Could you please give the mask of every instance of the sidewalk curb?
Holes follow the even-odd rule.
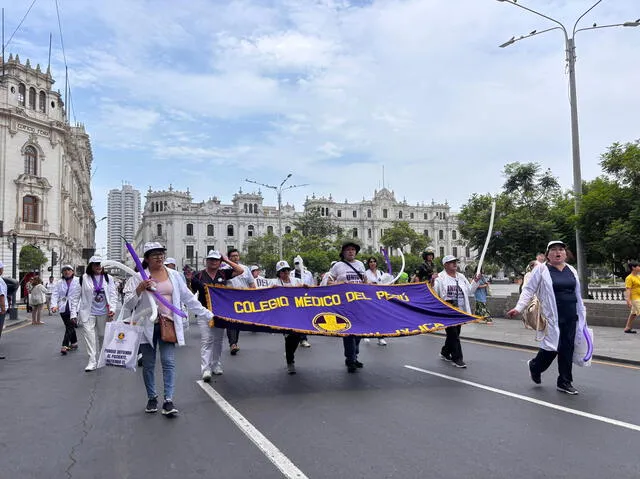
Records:
[[[18,326],[19,326],[30,321],[30,319],[26,318],[28,319],[20,319],[13,321],[10,323],[6,322],[9,320],[5,320],[3,331],[10,331]]]
[[[503,346],[515,347],[532,351],[537,351],[539,348],[535,346],[528,345],[511,342],[478,338],[460,335],[460,339],[470,341],[488,344]],[[640,366],[640,361],[614,357],[603,355],[594,354],[593,359],[615,363],[632,365],[636,366]],[[437,332],[434,334],[445,337],[444,333]]]

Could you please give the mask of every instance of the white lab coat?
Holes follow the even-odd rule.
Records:
[[[542,314],[547,320],[548,326],[544,337],[540,344],[540,348],[550,351],[557,351],[560,333],[558,323],[558,314],[551,276],[549,270],[546,266],[538,266],[532,271],[530,278],[524,286],[515,309],[520,313],[527,307],[535,295],[537,295],[541,305]],[[582,331],[586,325],[586,308],[582,300],[580,283],[577,271],[571,265],[566,265],[574,275],[576,279],[576,296],[577,302],[578,324],[576,330],[577,334]]]
[[[69,305],[70,318],[77,318],[78,309],[80,297],[80,287],[79,280],[75,275],[69,285],[68,293],[67,290],[67,281],[63,278],[55,283],[52,293],[50,302],[52,306],[58,307],[59,312],[64,312],[68,301]]]
[[[464,308],[458,306],[459,309],[463,309],[467,313],[471,314],[471,309],[469,300],[469,296],[475,293],[478,286],[478,282],[474,281],[470,283],[464,275],[458,272],[456,272],[456,279],[464,297]],[[446,289],[447,277],[451,278],[444,269],[438,275],[434,283],[434,289],[437,295],[441,298],[446,298]]]
[[[77,314],[79,325],[87,322],[91,313],[91,307],[93,302],[94,292],[94,285],[91,276],[84,274],[83,277],[79,292],[79,304],[77,308]],[[108,307],[108,311],[112,311],[115,313],[117,306],[117,291],[114,277],[109,277],[108,281],[104,277],[102,286],[105,292],[105,295]]]
[[[123,306],[132,311],[136,310],[149,311],[148,315],[143,318],[142,324],[144,335],[141,342],[153,345],[153,339],[154,325],[156,318],[152,318],[152,310],[151,301],[155,301],[155,297],[150,292],[145,292],[138,297],[136,290],[142,279],[139,273],[129,279],[125,286],[125,298]],[[213,318],[213,313],[200,304],[197,298],[187,287],[185,281],[181,278],[181,274],[176,271],[166,268],[168,275],[173,287],[172,300],[171,302],[176,309],[180,310],[184,303],[188,310],[198,315],[199,319],[203,316],[207,321]],[[183,327],[175,327],[176,337],[180,346],[185,344]],[[182,317],[172,312],[172,317],[175,325],[182,325]],[[148,269],[146,274],[149,275]]]

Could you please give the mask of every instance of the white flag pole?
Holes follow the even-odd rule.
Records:
[[[476,276],[480,274],[486,253],[491,237],[493,229],[494,219],[495,215],[496,203],[494,200],[492,204],[490,220],[489,228],[482,252],[479,260],[476,272]]]

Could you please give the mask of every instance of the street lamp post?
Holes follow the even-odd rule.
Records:
[[[611,24],[599,26],[595,24],[591,27],[576,29],[582,18],[597,6],[603,0],[598,0],[577,19],[573,27],[571,37],[564,24],[552,18],[518,3],[514,0],[497,0],[497,1],[510,4],[546,19],[558,25],[558,26],[539,31],[535,30],[529,34],[518,37],[513,37],[498,47],[504,48],[518,41],[545,33],[552,30],[562,30],[565,40],[566,59],[569,73],[569,89],[571,117],[571,128],[573,175],[574,209],[576,217],[579,213],[582,193],[582,185],[580,151],[575,66],[576,59],[575,40],[576,32],[615,27],[635,27],[640,26],[640,19],[617,24]],[[583,297],[587,297],[588,278],[587,276],[586,257],[579,228],[576,226],[575,236],[576,244],[577,267],[581,284]]]
[[[12,278],[17,281],[18,280],[17,271],[18,267],[17,258],[17,234],[14,229],[11,235],[12,249]],[[17,309],[16,302],[17,292],[20,286],[19,282],[17,287],[12,294],[11,307],[9,311],[9,320],[17,320]]]
[[[255,184],[271,189],[275,190],[277,194],[278,210],[278,249],[279,259],[282,260],[283,258],[282,233],[282,214],[281,210],[282,204],[282,191],[300,187],[307,186],[307,184],[296,185],[292,185],[282,188],[287,181],[292,175],[290,172],[282,181],[279,186],[265,184],[253,180],[245,179],[245,181],[251,183]]]

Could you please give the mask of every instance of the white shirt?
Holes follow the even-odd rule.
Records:
[[[4,280],[0,277],[0,293],[4,298],[4,305],[6,311],[9,307],[8,303],[8,299],[7,286]]]
[[[294,269],[291,273],[290,272],[291,277],[295,277],[297,279],[301,279],[304,284],[311,286],[315,286],[315,281],[312,273],[306,269],[299,271]]]
[[[382,277],[382,272],[381,274],[380,270],[376,269],[375,274],[372,270],[368,269],[367,269],[365,273],[366,279],[367,277],[367,282],[375,284],[379,283]]]
[[[276,286],[291,287],[303,286],[304,284],[301,280],[290,275],[290,279],[289,277],[290,282],[286,283],[282,281],[282,280],[278,278],[270,280],[272,286]]]
[[[243,269],[243,273],[239,275],[234,277],[227,282],[227,286],[234,288],[245,289],[250,289],[256,287],[256,282],[251,273],[249,268],[243,265],[239,265]]]
[[[264,278],[263,276],[258,276],[258,277],[253,279],[255,279],[256,288],[259,289],[269,288],[272,284],[272,280]]]
[[[364,264],[358,260],[354,260],[353,262],[347,263],[339,261],[331,268],[330,273],[336,282],[363,283],[363,278],[366,278]]]
[[[470,283],[463,274],[457,272],[455,277],[451,277],[443,270],[438,275],[434,283],[434,289],[437,295],[444,301],[453,301],[457,302],[457,307],[462,310],[470,314],[469,295],[474,294],[478,286],[477,282]]]

